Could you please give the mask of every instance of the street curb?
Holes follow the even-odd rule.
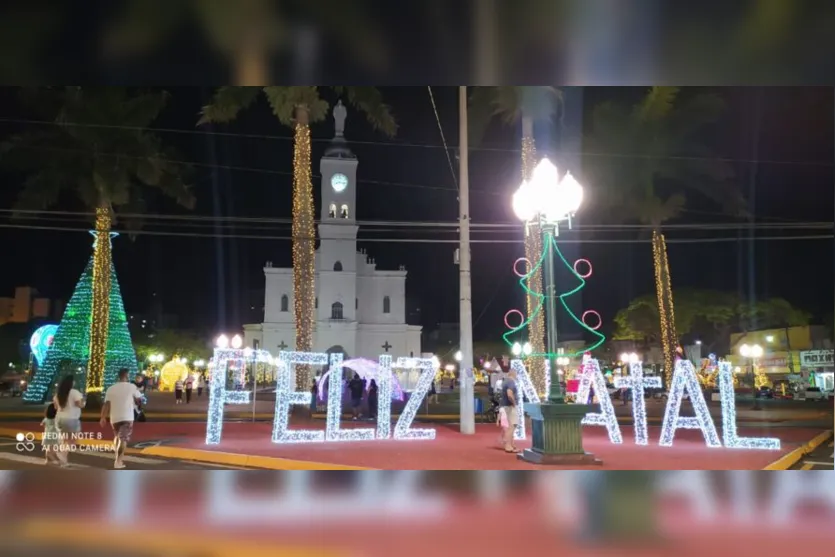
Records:
[[[811,440],[777,460],[767,466],[762,470],[772,471],[783,470],[787,470],[793,466],[798,462],[806,455],[814,451],[818,447],[833,437],[833,430],[828,430],[818,435]]]
[[[139,454],[146,456],[152,456],[222,465],[275,470],[372,470],[368,468],[336,464],[295,460],[264,456],[185,448],[170,446],[155,446],[142,449]]]
[[[195,536],[185,536],[180,532],[170,532],[162,531],[143,538],[140,544],[134,548],[138,554],[157,555],[199,555],[213,557],[236,557],[243,554],[249,557],[343,557],[347,552],[318,547],[284,546],[276,546],[265,540],[261,542],[250,541],[243,539],[229,539],[227,535]],[[13,534],[17,539],[24,539],[30,543],[42,542],[50,545],[69,546],[88,549],[93,546],[105,546],[116,547],[123,546],[126,540],[135,535],[135,526],[115,524],[103,521],[76,519],[75,520],[42,518],[24,521],[14,525]],[[95,532],[95,536],[91,536],[91,532]]]

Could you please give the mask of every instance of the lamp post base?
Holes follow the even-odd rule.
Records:
[[[597,405],[581,404],[564,404],[544,403],[540,405],[542,415],[541,419],[537,418],[532,420],[532,448],[521,453],[517,458],[533,464],[544,465],[577,466],[582,465],[598,465],[603,463],[592,454],[584,451],[582,439],[582,420],[587,413],[598,411]]]

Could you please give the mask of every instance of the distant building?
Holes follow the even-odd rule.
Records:
[[[53,300],[40,296],[35,287],[24,286],[15,288],[14,297],[6,297],[0,298],[0,325],[8,323],[27,323],[35,319],[49,319],[60,320],[65,304],[60,300]]]
[[[800,378],[804,381],[814,380],[818,384],[831,386],[833,382],[833,344],[827,328],[817,325],[768,329],[730,334],[730,353],[727,358],[743,373],[751,363],[740,355],[740,347],[744,344],[752,345],[757,344],[763,348],[763,355],[757,362],[758,370],[765,374],[772,383]]]

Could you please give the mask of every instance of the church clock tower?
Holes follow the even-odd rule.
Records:
[[[316,288],[319,292],[317,318],[337,320],[337,316],[346,321],[356,321],[356,274],[357,270],[356,177],[358,161],[346,142],[344,135],[347,110],[340,100],[333,109],[335,135],[320,161],[321,187],[321,214],[319,228],[320,244],[317,262],[319,280]],[[332,305],[338,302],[341,308],[340,313],[334,310]]]

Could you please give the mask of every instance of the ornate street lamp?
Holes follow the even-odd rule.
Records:
[[[595,411],[595,405],[581,404],[566,404],[558,370],[560,363],[557,346],[557,328],[556,324],[557,294],[554,273],[555,262],[553,245],[561,223],[566,222],[570,229],[572,218],[581,205],[583,198],[583,188],[570,173],[560,176],[558,169],[546,157],[539,162],[533,172],[530,181],[524,181],[513,196],[513,209],[519,219],[527,225],[537,223],[542,230],[545,253],[545,276],[547,347],[547,357],[550,361],[550,384],[547,402],[541,404],[542,419],[533,419],[533,448],[522,453],[519,457],[532,463],[573,465],[600,462],[584,451],[582,441],[582,419],[589,412]],[[513,353],[518,355],[515,344]]]

